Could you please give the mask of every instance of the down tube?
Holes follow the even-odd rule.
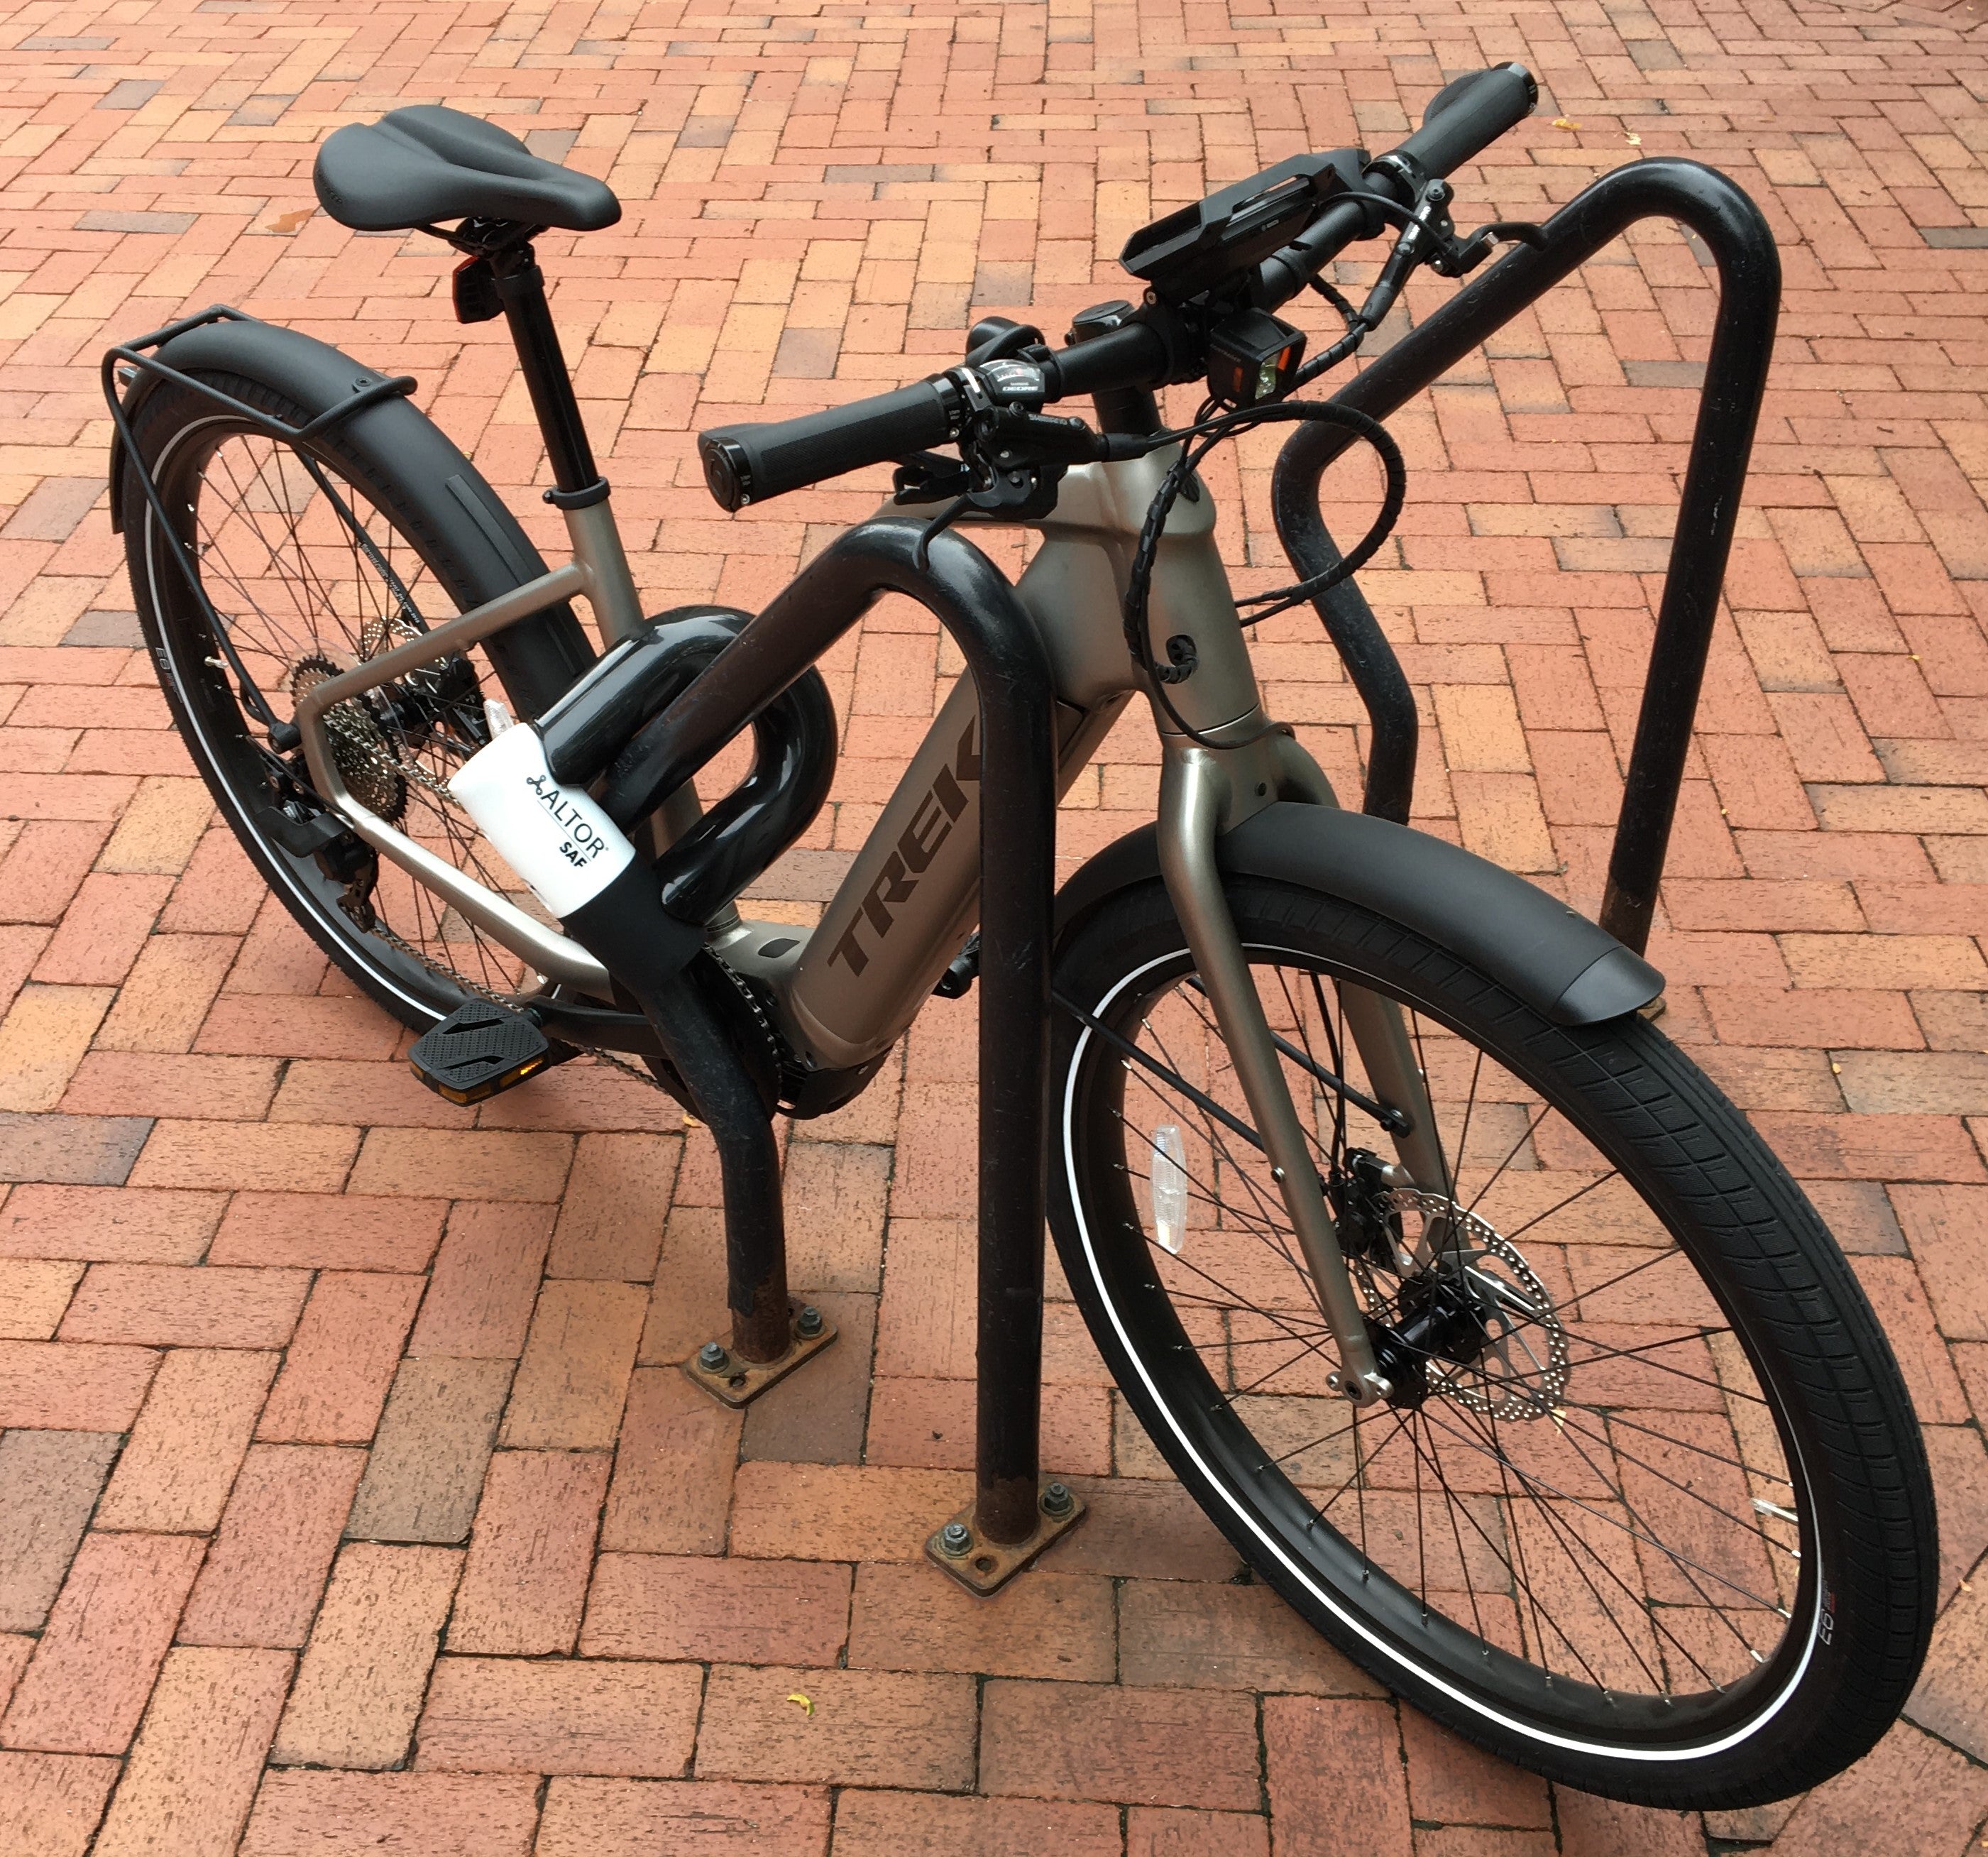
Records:
[[[971,675],[962,674],[808,942],[788,991],[787,1006],[813,1060],[829,1069],[857,1066],[893,1042],[908,1026],[979,918],[981,781],[979,702]],[[1059,793],[1087,761],[1122,706],[1122,696],[1089,713],[1058,705]]]

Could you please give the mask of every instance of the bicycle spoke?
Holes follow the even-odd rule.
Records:
[[[1540,1488],[1635,1539],[1642,1540],[1682,1566],[1689,1566],[1740,1594],[1756,1605],[1785,1617],[1786,1614],[1776,1602],[1767,1600],[1632,1527],[1618,1521],[1520,1466],[1514,1464],[1510,1467],[1528,1484],[1537,1484]],[[1430,1420],[1469,1447],[1491,1456],[1484,1446],[1440,1420]]]
[[[1530,1217],[1521,1225],[1503,1234],[1509,1240],[1513,1240],[1571,1206],[1610,1179],[1619,1177],[1619,1170],[1611,1169],[1583,1186],[1546,1211]]]
[[[225,435],[201,460],[196,492],[188,496],[196,562],[224,632],[221,647],[245,655],[256,698],[282,715],[293,698],[296,667],[314,658],[343,669],[389,647],[408,630],[423,628],[421,583],[431,570],[389,515],[324,461],[251,432]],[[448,775],[482,745],[479,685],[441,685],[439,669],[428,679],[397,686],[392,699],[352,698],[352,709],[364,719],[357,744],[334,742],[334,754],[372,756],[402,783],[401,828],[485,886],[502,891],[516,881],[493,868],[489,848],[441,789]],[[413,959],[475,991],[502,998],[517,990],[521,965],[483,931],[461,918],[420,884],[386,873],[371,895],[376,922],[365,942],[381,959]],[[282,781],[287,770],[272,752],[269,777]],[[303,779],[300,757],[289,763]]]
[[[1484,1196],[1504,1173],[1526,1142],[1532,1138],[1551,1111],[1550,1104],[1543,1104],[1538,1114],[1529,1124],[1496,1169],[1465,1209],[1466,1212],[1474,1212]]]
[[[1235,1267],[1176,1257],[1159,1274],[1229,1405],[1259,1444],[1259,1474],[1303,1476],[1305,1466],[1336,1463],[1330,1487],[1304,1498],[1319,1521],[1339,1530],[1361,1578],[1391,1579],[1432,1624],[1439,1614],[1485,1646],[1515,1644],[1538,1668],[1612,1692],[1716,1693],[1757,1664],[1767,1638],[1787,1625],[1767,1572],[1800,1563],[1784,1532],[1752,1511],[1750,1491],[1786,1490],[1787,1478],[1752,1463],[1731,1427],[1766,1401],[1742,1372],[1728,1385],[1699,1362],[1729,1330],[1715,1321],[1625,1330],[1670,1304],[1638,1300],[1638,1280],[1667,1260],[1691,1268],[1674,1239],[1661,1230],[1589,1290],[1575,1287],[1602,1245],[1644,1241],[1622,1221],[1622,1172],[1608,1159],[1567,1160],[1553,1097],[1505,1071],[1486,1048],[1404,1006],[1410,1054],[1426,1082],[1432,1164],[1449,1169],[1447,1194],[1403,1188],[1393,1199],[1407,1261],[1349,1256],[1367,1318],[1408,1351],[1395,1404],[1321,1412],[1316,1376],[1337,1355],[1261,1145],[1232,1126],[1235,1080],[1206,993],[1192,977],[1158,983],[1130,1030],[1144,1061],[1124,1054],[1116,1127],[1128,1186],[1150,1179],[1132,1106],[1149,1101],[1206,1143],[1205,1172],[1185,1169],[1186,1202],[1220,1234]],[[1344,984],[1285,961],[1252,965],[1320,1171],[1341,1168],[1365,1076],[1345,1035]],[[1468,1297],[1418,1342],[1409,1333],[1428,1299],[1424,1282],[1445,1282]],[[1662,1386],[1700,1390],[1674,1418],[1660,1396],[1649,1413],[1634,1409],[1634,1375],[1646,1371]],[[1475,1344],[1453,1325],[1474,1307],[1499,1314]]]
[[[1732,1622],[1725,1608],[1717,1605],[1706,1591],[1692,1570],[1699,1564],[1674,1550],[1665,1547],[1652,1534],[1648,1538],[1668,1557],[1711,1612],[1716,1616],[1735,1639],[1752,1655],[1752,1647]],[[1614,1489],[1614,1494],[1633,1521],[1648,1527],[1637,1507],[1618,1485]],[[1594,1463],[1589,1454],[1576,1444],[1575,1452],[1606,1485],[1608,1478]],[[1728,1586],[1733,1584],[1707,1569],[1699,1568],[1710,1577]],[[1785,1619],[1787,1614],[1777,1605],[1773,1609]],[[1734,1590],[1743,1591],[1746,1589],[1734,1586]]]

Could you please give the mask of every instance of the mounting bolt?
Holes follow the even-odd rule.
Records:
[[[1330,1391],[1337,1393],[1342,1391],[1344,1385],[1341,1374],[1335,1369],[1327,1374],[1327,1385]]]
[[[1052,1481],[1045,1487],[1041,1496],[1041,1507],[1045,1514],[1053,1519],[1060,1519],[1069,1514],[1074,1505],[1073,1494],[1066,1485],[1060,1481]]]
[[[699,1367],[707,1372],[716,1373],[724,1371],[729,1363],[729,1357],[727,1349],[715,1340],[704,1344],[697,1357]]]
[[[803,1305],[796,1315],[795,1324],[796,1333],[800,1338],[810,1339],[820,1334],[824,1326],[822,1312],[814,1305]]]
[[[972,1547],[972,1535],[970,1528],[965,1523],[955,1520],[947,1524],[941,1531],[939,1542],[941,1551],[950,1558],[963,1558]]]

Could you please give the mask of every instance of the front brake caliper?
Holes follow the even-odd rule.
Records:
[[[1354,1148],[1347,1152],[1343,1164],[1334,1169],[1325,1186],[1335,1218],[1341,1251],[1349,1260],[1362,1259],[1393,1272],[1398,1270],[1403,1234],[1400,1216],[1391,1203],[1385,1162],[1370,1151]]]

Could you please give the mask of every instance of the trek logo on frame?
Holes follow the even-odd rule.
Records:
[[[908,900],[942,845],[948,840],[969,804],[962,783],[979,784],[982,763],[975,746],[977,716],[961,736],[952,766],[942,766],[861,904],[861,912],[831,952],[829,962],[843,961],[853,976],[860,976],[869,965],[871,956],[860,939],[867,922],[879,943],[889,935],[896,919],[892,910]]]

